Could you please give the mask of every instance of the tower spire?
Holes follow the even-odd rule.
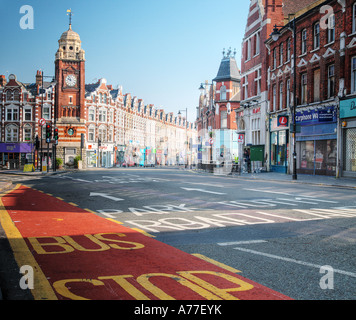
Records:
[[[69,17],[69,29],[71,29],[72,21],[72,13],[71,9],[69,9],[67,10],[67,14]]]

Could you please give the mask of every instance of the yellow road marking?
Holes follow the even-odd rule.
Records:
[[[20,269],[23,266],[27,265],[32,267],[34,272],[34,289],[30,289],[35,300],[58,300],[51,286],[31,252],[27,246],[26,243],[18,229],[16,227],[6,209],[3,204],[1,197],[0,200],[0,222],[5,232],[12,249],[15,259]],[[14,189],[7,192],[5,194],[9,193],[18,189],[21,185],[17,185]]]
[[[242,271],[236,269],[226,265],[222,263],[207,257],[201,254],[192,254],[192,255],[210,263],[220,267],[228,271],[235,273],[241,273]]]

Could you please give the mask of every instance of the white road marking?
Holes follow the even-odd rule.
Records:
[[[290,262],[305,266],[312,267],[319,269],[323,267],[323,266],[311,263],[298,260],[279,256],[262,252],[257,251],[249,249],[238,247],[237,247],[233,249],[238,250],[240,251],[249,253],[263,256],[279,260],[284,261]],[[334,269],[333,271],[340,274],[345,275],[356,278],[356,273],[354,273],[337,269]]]
[[[210,191],[202,189],[187,188],[181,187],[181,189],[183,189],[187,191],[196,191],[204,193],[214,194],[219,195],[226,195],[226,193],[222,193],[218,192]]]
[[[249,241],[244,241],[230,242],[216,243],[220,246],[227,246],[234,245],[249,244],[264,243],[268,242],[264,240],[251,240]]]

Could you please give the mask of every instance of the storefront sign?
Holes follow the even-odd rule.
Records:
[[[288,116],[278,116],[277,126],[280,127],[287,127],[288,125]]]
[[[0,152],[3,153],[32,153],[34,145],[31,143],[0,143]]]
[[[244,134],[239,134],[238,137],[238,141],[239,143],[243,143],[244,141]]]
[[[337,122],[336,109],[333,105],[332,107],[329,107],[321,109],[311,110],[297,111],[296,114],[296,123],[300,125],[306,125],[322,123],[329,122]]]
[[[352,99],[344,100],[340,101],[340,117],[341,119],[344,118],[356,117],[356,98]]]

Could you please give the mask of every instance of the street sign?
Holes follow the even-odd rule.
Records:
[[[209,139],[209,144],[212,145],[213,145],[214,142],[212,138]]]
[[[44,126],[46,124],[46,120],[43,118],[41,118],[41,120],[40,118],[38,122],[40,126]]]

